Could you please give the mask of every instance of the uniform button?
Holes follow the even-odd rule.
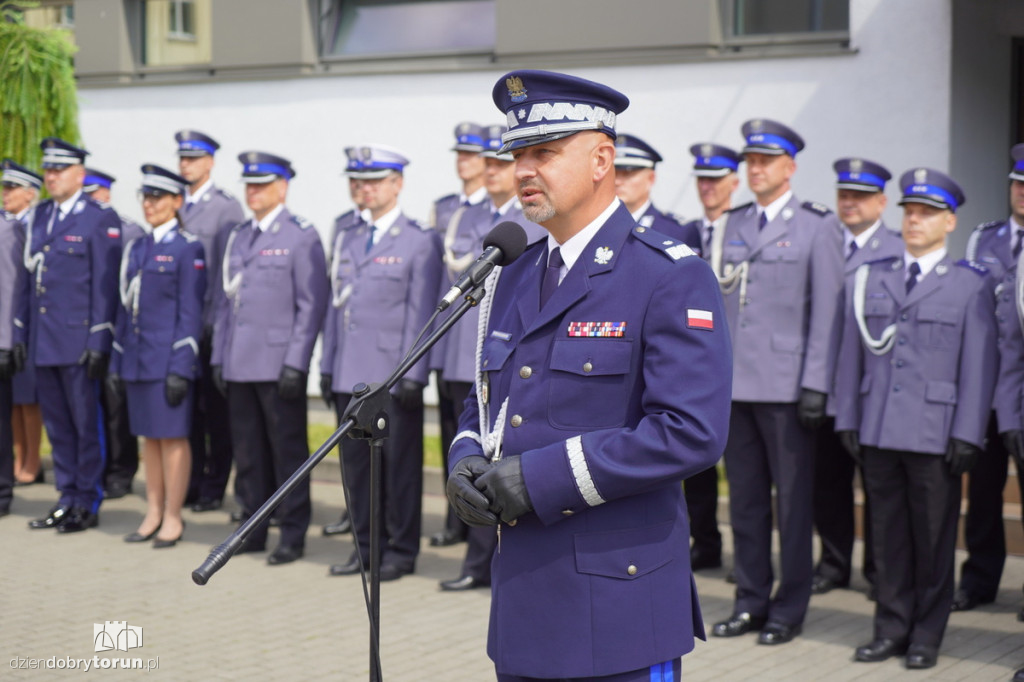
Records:
[[[511,426],[515,427],[519,427],[522,423],[522,417],[518,414],[512,416],[510,420]]]
[[[69,248],[68,251],[68,253],[74,253],[74,248]]]
[[[135,334],[139,334],[140,332],[140,328],[135,326],[134,331]]]
[[[42,266],[42,271],[45,272],[48,270],[47,266]]]
[[[642,233],[646,232],[646,228],[642,226],[638,226],[640,227],[637,227],[637,232]]]
[[[627,567],[627,571],[628,575],[632,576],[636,574],[638,570],[636,566],[631,564]]]
[[[583,368],[584,373],[588,373],[592,372],[593,368],[593,367],[592,363],[588,361],[588,362],[584,363]]]
[[[40,290],[41,293],[45,293],[46,292],[46,288],[45,287],[41,287]]]
[[[898,367],[899,368],[904,366],[904,361],[901,359],[900,359],[896,361],[896,367]]]
[[[900,317],[901,321],[906,321],[908,320],[908,316],[906,313],[902,313]]]
[[[894,386],[894,392],[898,392],[901,390],[901,386],[898,384]]]
[[[529,379],[532,375],[532,368],[528,366],[523,366],[519,372],[520,377],[524,379]]]
[[[906,339],[905,337],[901,337],[900,339],[899,337],[898,343],[899,345],[903,345],[906,343]]]
[[[159,269],[160,272],[164,272],[165,271],[165,267],[164,266],[160,266]]]
[[[484,359],[482,365],[483,367],[487,367],[489,363],[489,361],[488,359]]]
[[[45,245],[43,250],[45,251],[43,252],[48,252],[50,251],[50,247],[49,245]]]
[[[563,509],[560,513],[564,516],[572,516],[575,512],[571,509]]]
[[[46,308],[45,306],[41,306],[39,310],[41,314],[45,314],[46,312]]]

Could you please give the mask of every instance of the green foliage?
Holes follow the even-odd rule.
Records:
[[[73,66],[73,55],[76,49],[67,33],[57,28],[41,29],[26,26],[13,4],[0,1],[0,158],[11,158],[32,168],[38,168],[41,159],[40,140],[48,136],[56,136],[77,145],[80,139],[77,120],[78,105]],[[18,6],[24,7],[30,3],[18,2]]]

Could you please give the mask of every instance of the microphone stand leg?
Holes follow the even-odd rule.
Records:
[[[380,600],[380,565],[381,561],[380,526],[382,519],[381,499],[382,495],[382,479],[381,475],[384,438],[373,438],[370,443],[370,597],[371,604],[370,641],[370,682],[381,682],[382,676],[379,668]]]

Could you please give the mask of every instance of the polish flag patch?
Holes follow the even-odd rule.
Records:
[[[119,228],[115,227],[108,227],[106,230],[107,237],[112,238],[120,238],[121,232]]]
[[[714,327],[713,315],[712,311],[697,309],[686,309],[687,319],[687,327],[692,328],[713,331]]]
[[[194,262],[194,269],[198,270],[202,270],[205,268],[205,264],[203,260],[201,259],[195,259]]]

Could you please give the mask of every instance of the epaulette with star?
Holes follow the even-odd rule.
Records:
[[[1007,220],[996,220],[983,223],[974,228],[974,232],[981,232],[999,227],[1005,224]]]
[[[676,240],[667,238],[662,234],[638,225],[634,230],[634,233],[641,242],[663,254],[674,261],[678,261],[687,257],[697,255],[695,251],[687,245]]]
[[[960,259],[955,264],[969,270],[983,277],[988,275],[990,271],[987,267],[976,262],[970,261],[966,259]]]
[[[291,216],[292,221],[301,229],[305,230],[313,227],[312,223],[300,216],[293,214]]]
[[[219,193],[220,195],[229,200],[234,201],[235,197],[230,193],[224,189],[216,186],[213,189]]]
[[[725,212],[730,213],[739,212],[745,210],[750,207],[753,206],[753,202],[748,202],[738,206],[732,207]]]
[[[802,202],[801,207],[811,212],[823,217],[832,213],[831,209],[819,202],[813,201]]]
[[[435,200],[434,203],[436,205],[449,200],[458,198],[458,195],[454,193],[445,195]]]

